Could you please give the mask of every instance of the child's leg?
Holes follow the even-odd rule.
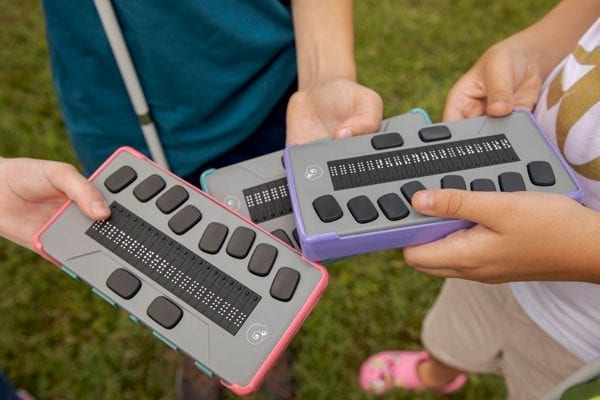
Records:
[[[417,373],[424,386],[430,389],[434,390],[447,384],[452,381],[465,371],[463,371],[450,366],[431,356],[417,365]]]
[[[516,301],[509,284],[490,285],[469,281],[449,279],[445,283],[436,302],[426,317],[422,332],[422,340],[425,348],[441,362],[471,372],[498,374],[504,376],[509,394],[509,398],[520,399],[537,399],[556,384],[580,367],[583,363],[548,335],[527,316]]]
[[[498,327],[507,325],[492,311],[501,307],[502,301],[491,296],[490,292],[475,290],[470,290],[463,288],[464,281],[447,279],[444,284],[432,308],[429,312],[423,324],[422,340],[427,351],[426,353],[395,351],[377,353],[364,363],[359,376],[360,384],[365,390],[381,394],[387,392],[393,385],[409,389],[439,389],[457,379],[463,371],[498,374],[500,370],[499,359],[501,352],[501,332]]]
[[[427,314],[422,326],[421,339],[424,346],[436,359],[445,364],[465,371],[488,374],[501,374],[502,337],[507,334],[506,330],[508,322],[504,313],[505,295],[504,290],[499,290],[501,285],[487,285],[476,282],[447,278],[434,304]]]
[[[371,392],[384,393],[392,387],[428,389],[434,387],[439,390],[441,384],[448,380],[442,387],[445,392],[460,387],[460,371],[503,375],[506,381],[510,399],[536,399],[560,381],[584,364],[540,329],[524,312],[515,299],[508,284],[491,285],[448,278],[423,324],[422,340],[427,352],[388,351],[376,354],[363,364],[359,378],[362,387]]]

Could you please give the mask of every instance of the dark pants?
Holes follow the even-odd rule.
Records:
[[[8,378],[3,374],[0,369],[0,400],[18,400],[18,397]]]

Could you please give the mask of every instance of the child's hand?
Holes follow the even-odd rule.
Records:
[[[543,79],[541,70],[537,64],[534,50],[528,47],[526,41],[520,40],[519,36],[513,36],[489,48],[471,69],[456,82],[447,97],[443,116],[443,120],[456,120],[475,117],[487,114],[493,116],[503,116],[518,108],[531,111],[537,100],[540,92]]]
[[[491,283],[526,280],[575,280],[600,282],[600,213],[585,207],[565,196],[534,192],[495,193],[489,192],[475,192],[446,189],[421,191],[415,194],[411,202],[416,210],[422,214],[467,220],[477,223],[473,227],[455,232],[436,242],[404,248],[404,256],[407,263],[417,270],[435,276],[454,277]]]
[[[331,135],[336,138],[344,137],[376,131],[382,121],[383,104],[379,95],[374,91],[351,80],[342,78],[324,80],[296,93],[290,99],[287,110],[287,129],[286,144],[302,144]]]
[[[494,116],[503,116],[515,109],[531,110],[536,102],[540,93],[542,83],[561,60],[571,52],[583,34],[599,16],[598,0],[563,0],[538,22],[489,48],[476,63],[452,88],[447,98],[444,113],[444,120],[455,120],[474,117],[486,114]]]
[[[71,165],[59,162],[23,158],[9,159],[0,158],[0,235],[25,247],[33,249],[33,236],[69,198],[73,200],[88,217],[99,220],[109,218],[110,210],[98,190],[88,181]]]

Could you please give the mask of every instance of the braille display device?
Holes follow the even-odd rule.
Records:
[[[439,239],[456,230],[470,226],[470,222],[425,216],[414,211],[410,204],[413,194],[426,188],[449,188],[478,191],[534,191],[564,194],[579,201],[583,194],[570,169],[556,148],[547,138],[529,112],[516,111],[504,118],[483,117],[413,128],[400,133],[382,133],[288,147],[284,154],[289,190],[299,237],[304,255],[311,260],[324,260],[423,243]]]
[[[202,189],[235,211],[245,216],[261,226],[286,243],[299,249],[299,239],[292,211],[283,161],[283,150],[221,168],[208,170],[203,173],[201,179],[201,185]],[[424,110],[416,108],[409,112],[384,120],[380,126],[379,131],[384,132],[396,132],[400,134],[406,129],[423,127],[431,123],[429,116]],[[392,145],[394,136],[390,135],[382,141],[381,146]]]
[[[36,247],[45,257],[58,265],[73,278],[81,279],[93,287],[93,291],[109,303],[130,313],[133,320],[148,326],[156,337],[175,350],[181,351],[196,360],[197,367],[209,375],[218,377],[224,385],[240,395],[251,393],[258,388],[270,367],[289,343],[316,303],[327,284],[327,272],[322,266],[307,261],[296,251],[246,219],[149,160],[133,149],[121,148],[89,178],[99,189],[109,204],[112,214],[108,220],[94,222],[82,214],[74,203],[68,202],[36,236]]]

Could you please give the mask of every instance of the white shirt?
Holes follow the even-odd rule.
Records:
[[[554,140],[568,163],[572,166],[584,192],[583,203],[593,209],[600,211],[600,19],[598,19],[580,40],[577,49],[558,65],[544,84],[541,95],[534,114],[550,138]],[[583,361],[588,362],[600,355],[600,285],[580,282],[519,282],[510,284],[514,294],[521,306],[534,322],[567,349]]]

